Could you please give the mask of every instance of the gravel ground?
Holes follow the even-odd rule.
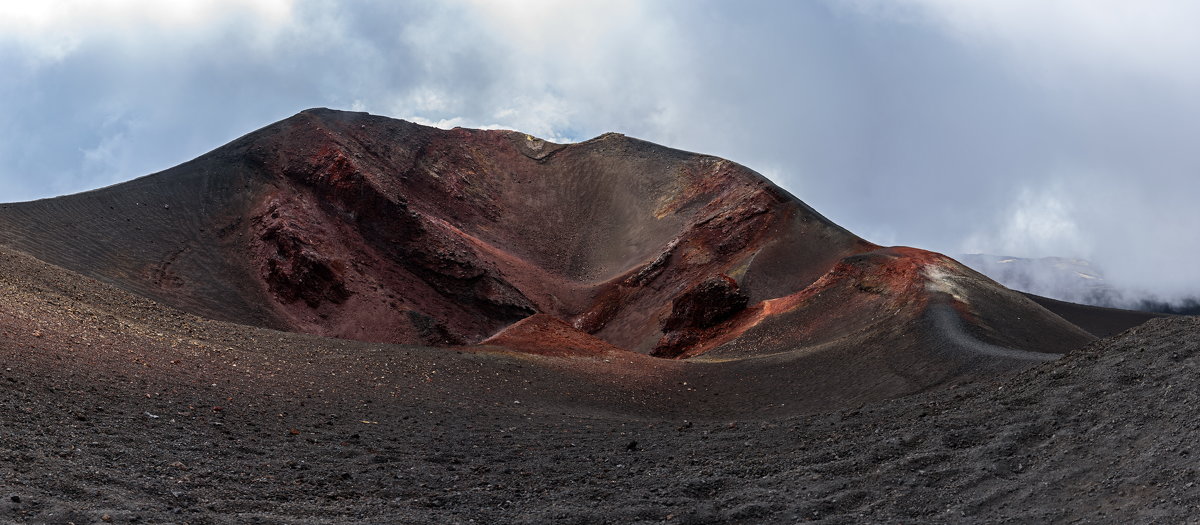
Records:
[[[1195,412],[1200,390],[1200,321],[1189,317],[1156,319],[1053,361],[1001,379],[952,385],[902,398],[810,413],[761,410],[795,401],[728,391],[703,403],[665,372],[641,364],[357,343],[243,327],[188,316],[10,251],[0,251],[0,519],[18,523],[585,523],[942,522],[1183,522],[1200,513],[1194,445],[1200,433]]]

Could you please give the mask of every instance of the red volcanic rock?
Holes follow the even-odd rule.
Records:
[[[282,209],[274,202],[263,216],[254,218],[257,228],[256,244],[261,243],[262,276],[272,294],[285,305],[302,299],[307,307],[316,308],[325,303],[342,304],[350,295],[344,282],[345,262],[340,260],[332,260],[324,254],[319,239],[305,231],[303,225],[296,222],[287,209]]]
[[[719,158],[680,151],[611,133],[577,144],[556,145],[513,131],[442,130],[377,116],[317,109],[274,123],[183,165],[127,183],[74,196],[0,207],[0,241],[60,265],[198,315],[264,327],[368,341],[449,346],[486,342],[543,353],[559,348],[614,348],[669,357],[760,355],[819,348],[824,352],[857,351],[869,339],[882,348],[931,348],[962,334],[970,340],[1029,350],[1064,351],[1088,339],[1079,329],[947,258],[921,250],[877,247],[849,233],[752,170]],[[941,313],[943,305],[955,313],[949,322]]]
[[[890,348],[893,353],[899,349],[943,346],[948,339],[966,352],[993,352],[996,346],[1029,353],[1009,353],[1010,357],[1036,361],[1050,358],[1045,352],[1064,352],[1090,340],[1091,336],[1016,292],[1007,289],[942,254],[906,247],[879,248],[848,256],[832,266],[826,274],[802,291],[762,302],[727,322],[719,331],[709,330],[677,357],[702,355],[724,359],[762,354],[764,349],[782,348],[785,341],[802,348]],[[941,314],[947,309],[955,314],[949,323]]]
[[[557,356],[585,356],[600,357],[616,354],[628,354],[628,352],[577,329],[560,319],[546,314],[536,314],[511,325],[479,344],[487,346],[500,346],[527,353]]]

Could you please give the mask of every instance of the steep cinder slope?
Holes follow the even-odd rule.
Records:
[[[73,270],[182,309],[218,319],[278,328],[289,326],[263,301],[258,276],[248,271],[239,253],[242,249],[237,226],[246,222],[245,214],[266,182],[243,162],[245,148],[235,144],[158,174],[112,187],[75,195],[19,204],[0,204],[0,243],[22,249],[47,262]]]
[[[1152,319],[1168,317],[1172,314],[1154,313],[1145,311],[1127,310],[1094,306],[1067,302],[1026,293],[1021,294],[1057,315],[1096,336],[1102,338],[1116,335],[1126,330],[1140,325]]]
[[[500,340],[529,340],[540,328],[564,344],[600,340],[617,348],[660,356],[725,360],[800,352],[792,358],[840,362],[847,353],[869,352],[871,363],[886,372],[913,363],[929,372],[904,388],[937,383],[964,371],[1019,368],[1047,356],[1019,352],[1064,352],[1089,340],[1090,336],[1042,308],[942,256],[908,248],[879,248],[842,229],[758,174],[727,160],[674,150],[612,133],[578,144],[558,145],[512,131],[442,130],[377,116],[318,109],[267,126],[186,164],[128,183],[69,197],[0,206],[0,241],[48,261],[199,315],[265,327],[367,341],[453,346],[478,343],[531,316],[543,315],[563,321],[524,323],[521,337]]]

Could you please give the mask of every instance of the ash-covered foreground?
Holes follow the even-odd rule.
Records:
[[[759,523],[816,519],[834,523],[880,522],[1183,521],[1196,515],[1200,498],[1193,447],[1200,437],[1195,410],[1200,392],[1200,321],[1193,318],[1159,319],[1002,380],[969,383],[859,407],[807,414],[789,409],[790,398],[765,394],[751,383],[775,380],[762,373],[705,384],[708,364],[645,359],[654,366],[605,357],[556,357],[355,343],[230,325],[188,316],[10,251],[0,256],[0,458],[0,521],[43,523]],[[675,367],[686,367],[696,383],[683,384]]]

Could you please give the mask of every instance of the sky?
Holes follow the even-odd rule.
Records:
[[[1188,1],[1020,0],[981,3],[955,0],[659,1],[476,0],[327,2],[298,0],[46,1],[0,3],[0,201],[31,200],[102,187],[172,167],[248,132],[313,106],[358,110],[434,125],[516,129],[561,143],[584,140],[609,131],[734,160],[771,178],[829,218],[873,242],[915,246],[951,254],[980,252],[1025,257],[1059,256],[1091,259],[1113,284],[1166,299],[1200,294],[1200,148],[1194,144],[1200,132],[1200,3]]]

